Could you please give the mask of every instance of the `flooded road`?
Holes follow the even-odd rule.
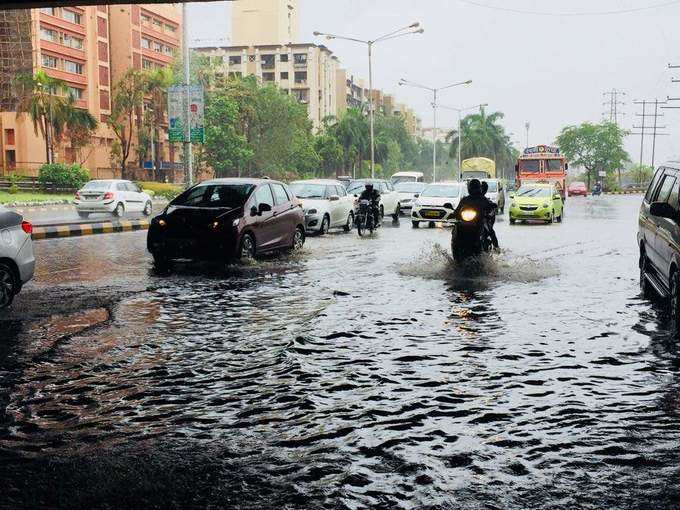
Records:
[[[169,277],[152,274],[143,232],[38,243],[39,275],[0,319],[5,338],[0,349],[0,484],[4,485],[2,506],[181,508],[498,508],[675,508],[680,494],[680,354],[664,329],[664,317],[639,295],[635,237],[639,196],[569,199],[563,225],[512,225],[500,218],[496,229],[505,252],[482,264],[457,269],[447,257],[450,232],[444,228],[414,230],[406,218],[397,226],[388,224],[371,239],[343,233],[309,239],[303,253],[230,268],[180,267]]]

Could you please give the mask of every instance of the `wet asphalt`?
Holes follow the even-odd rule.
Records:
[[[464,508],[677,508],[680,500],[680,351],[667,330],[662,307],[639,297],[635,233],[640,196],[569,199],[563,224],[511,226],[501,217],[496,226],[504,253],[457,268],[448,258],[449,231],[442,228],[414,230],[406,218],[397,225],[388,223],[370,239],[342,233],[309,239],[302,254],[270,256],[248,266],[179,265],[168,277],[153,273],[143,232],[37,242],[38,272],[10,309],[0,314],[0,483],[5,486],[0,507],[119,508]]]

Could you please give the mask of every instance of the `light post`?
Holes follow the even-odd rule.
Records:
[[[472,80],[469,80],[455,83],[442,87],[435,88],[408,81],[402,78],[399,82],[400,87],[404,85],[431,91],[433,94],[433,104],[432,102],[433,110],[433,175],[432,180],[436,183],[436,154],[437,132],[437,97],[439,91],[462,85],[468,85],[472,83]]]
[[[377,43],[396,38],[414,34],[422,34],[424,30],[418,21],[408,26],[384,35],[374,40],[364,40],[316,31],[314,32],[314,36],[323,36],[330,40],[336,39],[349,41],[367,45],[368,53],[369,75],[369,112],[370,134],[371,158],[371,177],[375,178],[375,154],[374,131],[374,115],[373,94],[372,71],[372,57],[373,45]]]
[[[525,148],[528,148],[529,146],[529,136],[530,126],[530,122],[526,122],[525,124],[526,134],[526,143]]]
[[[458,108],[440,105],[437,105],[441,108],[458,112],[458,152],[459,178],[462,182],[461,146],[462,148],[462,131],[461,127],[462,119],[462,113],[466,111],[474,110],[480,108],[480,109],[488,106],[488,103],[485,103],[463,108]]]

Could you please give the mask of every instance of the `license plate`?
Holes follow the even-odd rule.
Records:
[[[437,218],[441,215],[438,212],[434,211],[426,211],[424,214],[425,217]]]

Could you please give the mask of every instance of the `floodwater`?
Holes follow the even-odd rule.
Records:
[[[342,233],[310,239],[301,255],[270,257],[251,265],[227,268],[180,267],[167,278],[152,273],[143,232],[38,243],[39,275],[1,320],[10,337],[0,351],[0,484],[5,485],[0,506],[183,508],[476,509],[481,508],[677,508],[680,500],[680,353],[666,330],[663,312],[639,296],[635,234],[640,197],[570,198],[563,224],[510,226],[502,217],[496,225],[504,253],[458,268],[448,259],[448,229],[413,229],[407,220],[387,225],[370,239]],[[57,319],[61,299],[77,299],[88,317],[70,309],[66,321]]]

